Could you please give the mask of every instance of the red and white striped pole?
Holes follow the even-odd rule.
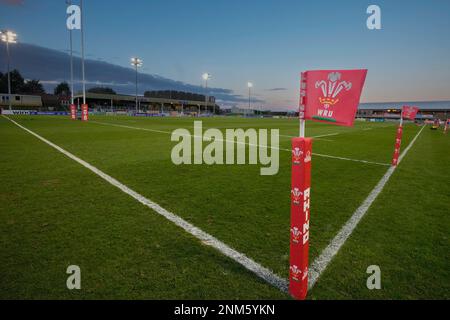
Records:
[[[403,132],[403,112],[402,110],[401,115],[400,122],[397,131],[396,136],[395,147],[392,162],[392,166],[396,166],[398,165],[398,161],[400,154],[401,145]]]
[[[312,138],[305,138],[305,122],[304,113],[306,94],[306,81],[305,74],[302,73],[301,83],[299,116],[300,124],[300,138],[292,138],[292,165],[291,188],[291,222],[290,247],[289,293],[295,298],[302,300],[306,298],[308,286],[308,270],[309,236],[310,204]]]

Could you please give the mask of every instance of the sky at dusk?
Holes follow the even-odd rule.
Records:
[[[301,71],[314,69],[365,68],[369,70],[362,102],[450,100],[450,0],[389,0],[296,1],[234,0],[119,1],[111,0],[84,0],[86,58],[130,68],[129,58],[136,55],[144,60],[144,66],[140,72],[197,86],[202,86],[201,74],[208,71],[212,76],[210,83],[212,87],[224,89],[243,100],[227,102],[231,104],[243,104],[247,93],[247,81],[254,82],[253,95],[266,108],[295,109],[298,104],[299,75]],[[66,52],[70,44],[66,25],[65,0],[0,0],[0,29],[12,29],[19,35],[19,42]],[[371,4],[379,5],[382,13],[382,30],[368,30],[366,26],[366,9]],[[74,45],[79,55],[79,32],[75,32]],[[0,48],[4,56],[4,44]],[[86,73],[89,80],[89,68]]]

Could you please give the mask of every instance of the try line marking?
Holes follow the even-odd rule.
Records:
[[[377,197],[382,191],[397,167],[391,166],[375,187],[361,205],[356,210],[351,217],[328,245],[309,267],[309,272],[308,287],[311,289],[316,283],[320,276],[344,244]],[[420,131],[416,135],[399,157],[398,165],[413,145],[425,127],[425,124]]]
[[[171,212],[165,209],[156,203],[143,196],[97,168],[34,132],[21,125],[8,117],[2,116],[7,119],[20,128],[24,130],[55,149],[71,159],[75,161],[91,171],[112,185],[116,187],[133,198],[162,216],[198,239],[203,243],[212,247],[241,265],[281,291],[288,293],[288,281],[278,276],[268,269],[259,264],[244,254],[237,251],[227,245],[216,238]]]
[[[342,157],[330,155],[315,153],[313,151],[312,155],[315,156],[348,161],[359,162],[363,163],[370,164],[385,166],[390,166],[390,164],[371,161]],[[98,124],[118,127],[130,129],[145,131],[154,132],[158,133],[171,134],[172,132],[146,128],[130,126],[104,122],[90,120],[89,122]],[[231,141],[223,139],[217,139],[217,141],[226,142],[233,142],[239,144],[262,147],[263,148],[269,146],[260,146],[245,142],[235,141]],[[271,149],[285,151],[291,153],[292,151],[291,149],[279,148],[274,147],[270,147]],[[337,133],[335,134],[321,135],[324,136],[337,135]],[[198,136],[192,135],[188,135],[192,137],[196,137]],[[320,137],[319,135],[315,138]]]

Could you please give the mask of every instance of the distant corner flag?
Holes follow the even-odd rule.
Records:
[[[400,154],[402,138],[403,134],[403,119],[405,118],[414,121],[419,110],[419,108],[418,107],[410,106],[403,106],[402,108],[399,125],[397,129],[395,144],[394,152],[392,160],[392,166],[397,166]]]
[[[418,107],[410,106],[403,106],[402,109],[401,117],[402,119],[406,118],[412,121],[414,121],[419,110],[419,108]]]
[[[299,114],[300,126],[300,138],[292,138],[291,209],[290,250],[289,291],[294,298],[302,300],[306,298],[308,286],[309,225],[310,214],[312,138],[305,138],[305,119],[352,127],[368,70],[334,70],[306,71],[301,74]]]

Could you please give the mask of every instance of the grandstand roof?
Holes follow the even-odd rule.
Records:
[[[138,100],[142,102],[148,102],[169,104],[173,104],[196,105],[205,105],[205,101],[200,101],[182,100],[174,99],[158,98],[150,97],[138,96]],[[127,101],[134,102],[136,98],[134,95],[110,94],[102,94],[96,93],[86,92],[86,98],[89,99],[107,100],[120,101]],[[84,96],[79,92],[74,95],[74,99],[81,98]],[[212,102],[208,102],[208,106],[213,106],[216,104]]]
[[[359,105],[358,109],[363,110],[379,110],[396,109],[400,109],[403,105],[413,106],[417,106],[420,110],[437,111],[450,111],[450,101],[423,101],[421,102],[394,102],[372,103],[363,103]]]

